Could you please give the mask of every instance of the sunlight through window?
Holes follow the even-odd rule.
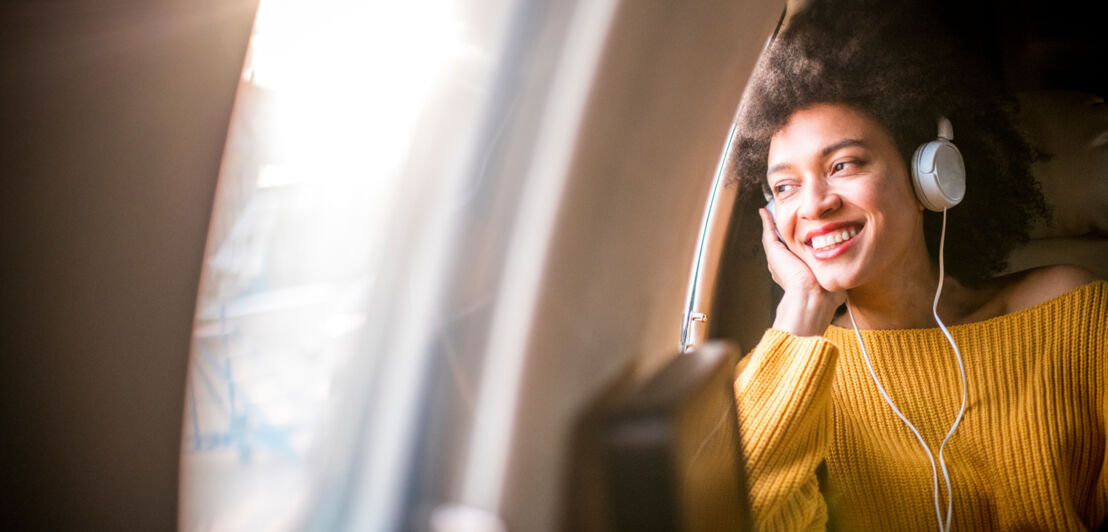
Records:
[[[361,353],[367,326],[383,316],[370,303],[380,265],[389,256],[390,217],[405,189],[412,147],[435,99],[445,92],[480,89],[490,82],[487,39],[457,16],[462,0],[367,1],[361,0],[262,0],[258,8],[229,130],[209,234],[194,327],[182,447],[181,527],[186,530],[294,529],[302,522],[328,457],[338,378]],[[367,386],[372,374],[359,376]]]

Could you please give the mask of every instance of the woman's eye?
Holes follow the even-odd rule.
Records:
[[[783,184],[778,184],[773,187],[774,193],[775,195],[779,195],[784,194],[792,190],[796,186],[789,183],[781,183]]]
[[[851,160],[840,161],[833,164],[831,168],[831,173],[834,174],[856,167],[863,163],[859,162],[861,161],[851,159]]]

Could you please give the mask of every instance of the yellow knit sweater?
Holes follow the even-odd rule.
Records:
[[[1105,439],[1108,420],[1108,282],[1097,281],[1031,308],[978,323],[949,327],[964,359],[968,388],[966,415],[944,452],[953,487],[953,530],[1078,530],[1097,527],[1108,515],[1108,452]],[[919,443],[881,397],[866,368],[853,330],[830,326],[824,337],[800,338],[772,328],[738,367],[736,395],[757,530],[824,529],[829,512],[838,528],[846,530],[936,530],[931,464]],[[961,381],[953,351],[939,329],[862,331],[876,373],[897,406],[916,425],[938,459],[938,447],[957,414],[961,399]],[[821,492],[815,469],[825,460],[828,478]],[[945,489],[940,472],[941,506],[945,512]]]

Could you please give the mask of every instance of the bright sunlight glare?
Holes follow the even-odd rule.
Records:
[[[363,350],[361,332],[374,320],[369,303],[379,265],[388,254],[389,217],[403,186],[412,141],[425,127],[432,100],[478,79],[488,63],[469,28],[457,16],[459,0],[260,0],[226,143],[195,318],[182,449],[181,529],[188,530],[282,530],[302,525],[325,478],[333,434],[328,434],[327,415],[336,408],[336,379]]]
[[[274,92],[274,130],[267,132],[271,145],[280,146],[286,173],[298,174],[301,179],[341,179],[384,178],[394,172],[431,90],[443,75],[452,56],[468,52],[461,26],[451,15],[452,2],[448,0],[380,1],[348,0],[325,0],[310,2],[294,0],[261,0],[247,66],[244,70],[244,80]]]

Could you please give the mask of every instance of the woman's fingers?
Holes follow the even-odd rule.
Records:
[[[771,274],[773,281],[780,286],[783,286],[781,280],[778,276],[774,267],[775,258],[771,258],[779,252],[779,248],[785,246],[777,238],[773,220],[766,208],[760,208],[759,213],[763,227],[762,240],[763,246],[767,259],[767,268]]]
[[[809,290],[819,288],[818,282],[810,268],[777,236],[775,221],[766,209],[762,207],[759,211],[763,224],[763,230],[762,239],[768,266],[774,281],[785,290],[796,289]]]
[[[783,244],[778,240],[774,220],[766,208],[759,208],[759,214],[762,221],[763,229],[762,239],[764,247],[768,248],[773,244]]]
[[[779,238],[774,220],[766,208],[761,208],[759,212],[763,225],[762,242],[766,254],[768,267],[775,281],[784,288],[780,275],[788,275],[799,268],[808,271],[807,267]]]

